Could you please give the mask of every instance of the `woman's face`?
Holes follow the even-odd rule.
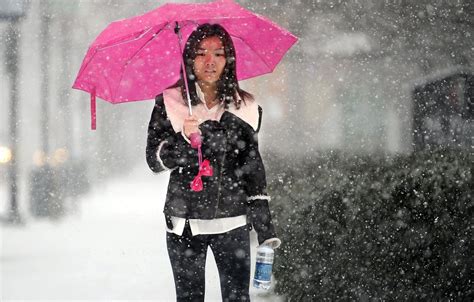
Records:
[[[196,57],[194,61],[194,72],[198,80],[209,84],[213,84],[218,81],[224,69],[226,62],[224,47],[222,41],[218,37],[214,36],[203,39],[199,44],[198,49],[196,53]]]

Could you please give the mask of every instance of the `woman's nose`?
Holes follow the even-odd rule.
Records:
[[[205,58],[205,63],[208,65],[213,65],[215,63],[214,59],[212,55],[207,55]]]

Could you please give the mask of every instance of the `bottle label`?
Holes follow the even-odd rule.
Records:
[[[255,272],[254,279],[261,281],[270,281],[271,279],[272,268],[272,264],[264,263],[257,262]]]

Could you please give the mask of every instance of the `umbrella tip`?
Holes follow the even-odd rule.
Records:
[[[175,26],[174,30],[175,34],[178,34],[180,29],[179,23],[176,21],[175,22]]]

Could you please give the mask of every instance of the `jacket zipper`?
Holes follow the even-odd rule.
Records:
[[[216,218],[219,205],[220,201],[220,193],[221,189],[222,175],[223,173],[226,156],[226,154],[225,152],[222,160],[222,164],[221,166],[219,179],[218,186],[218,190],[217,201],[215,209],[215,213],[214,218]]]

